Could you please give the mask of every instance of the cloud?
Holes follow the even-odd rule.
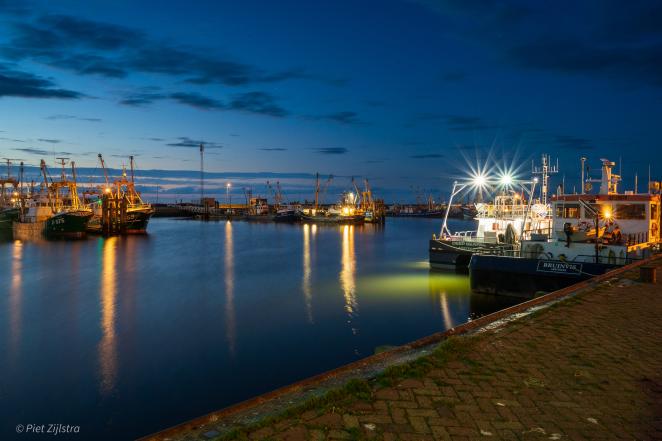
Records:
[[[250,92],[234,95],[230,102],[228,107],[234,110],[238,110],[253,113],[262,114],[275,117],[283,117],[287,115],[287,111],[275,103],[274,97],[267,93],[253,91],[255,92]]]
[[[128,77],[134,73],[162,74],[181,78],[186,82],[194,84],[221,84],[229,86],[239,86],[257,83],[269,83],[295,79],[317,80],[333,85],[341,85],[343,80],[330,79],[310,74],[301,69],[270,72],[251,65],[205,53],[201,50],[180,47],[150,38],[147,34],[132,28],[65,15],[50,14],[40,16],[31,22],[12,23],[13,37],[2,51],[8,57],[15,60],[29,59],[55,67],[86,75],[96,75],[114,78]]]
[[[363,124],[358,118],[358,113],[351,111],[341,111],[339,112],[331,113],[329,114],[308,116],[308,119],[317,120],[328,120],[337,122],[342,124],[353,125]]]
[[[43,156],[55,154],[60,155],[72,155],[72,153],[70,152],[56,152],[35,148],[15,148],[11,150],[14,150],[33,155],[39,155]]]
[[[198,148],[200,147],[200,144],[204,144],[205,149],[220,149],[224,147],[220,144],[213,142],[201,140],[195,140],[188,137],[178,137],[178,141],[165,144],[170,147]]]
[[[159,88],[147,88],[147,90],[142,89],[125,95],[120,104],[138,107],[150,104],[158,100],[170,99],[176,102],[202,110],[220,110],[225,111],[229,110],[246,112],[276,117],[283,117],[289,114],[287,111],[276,103],[275,98],[271,95],[265,92],[256,91],[237,94],[233,95],[227,104],[220,100],[197,93],[193,92],[177,92],[165,94],[154,90]]]
[[[39,138],[38,141],[54,144],[56,144],[62,142],[61,140],[55,139],[49,139]]]
[[[410,158],[415,159],[435,159],[444,158],[444,155],[440,154],[415,154],[417,155],[413,155],[409,156]]]
[[[22,143],[26,141],[25,140],[9,138],[5,137],[0,137],[0,140],[8,141],[13,142],[18,142]]]
[[[260,148],[259,150],[265,151],[269,151],[278,152],[286,151],[289,149],[285,148]]]
[[[501,60],[518,68],[534,69],[560,73],[585,75],[593,78],[597,76],[611,80],[627,81],[637,84],[646,83],[657,87],[662,86],[662,3],[651,1],[625,3],[616,1],[580,2],[573,5],[573,14],[568,14],[552,2],[524,2],[492,0],[465,1],[459,0],[417,0],[418,3],[439,14],[448,30],[489,45],[490,52],[500,55]],[[600,14],[595,14],[596,7],[600,8]]]
[[[561,148],[571,150],[586,150],[593,149],[592,143],[589,139],[578,137],[566,135],[557,135],[554,139],[553,144],[554,144]]]
[[[490,124],[478,116],[471,116],[427,112],[423,113],[420,113],[414,116],[406,126],[412,127],[418,123],[427,122],[445,122],[449,129],[453,131],[464,131],[485,130],[499,128],[499,126]]]
[[[474,116],[452,115],[444,115],[443,117],[451,130],[458,131],[481,130],[491,129],[498,128],[498,126],[491,125],[486,123],[482,118]]]
[[[325,148],[317,148],[314,150],[318,153],[328,155],[336,155],[345,154],[349,152],[350,151],[346,148],[342,147],[329,147]]]
[[[0,64],[0,98],[5,96],[29,98],[46,98],[69,99],[77,99],[85,96],[81,93],[56,87],[53,81],[30,73],[10,69]]]
[[[172,99],[180,103],[185,104],[198,109],[205,110],[214,110],[225,109],[226,107],[223,103],[217,100],[201,95],[197,93],[174,93],[170,95]]]
[[[166,95],[158,92],[152,91],[156,88],[147,88],[147,90],[143,89],[138,91],[126,94],[122,100],[120,100],[120,104],[136,107],[140,107],[146,105],[151,104],[156,101],[161,100],[166,98]]]
[[[628,46],[612,47],[601,47],[584,43],[574,39],[567,39],[542,39],[529,44],[517,46],[510,50],[509,55],[513,62],[522,67],[568,73],[601,74],[608,76],[635,79],[641,79],[655,86],[662,86],[662,43],[633,47]]]
[[[99,118],[97,118],[81,117],[73,115],[61,114],[55,114],[57,115],[53,115],[45,117],[45,119],[50,120],[74,120],[92,122],[100,122],[103,120]]]

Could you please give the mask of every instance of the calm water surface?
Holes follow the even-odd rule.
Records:
[[[148,236],[106,238],[92,237],[82,241],[33,243],[8,240],[0,243],[0,439],[31,439],[15,433],[16,424],[80,424],[81,434],[70,439],[132,439],[374,353],[376,347],[404,343],[457,325],[471,318],[511,305],[515,300],[471,294],[467,275],[430,273],[427,262],[427,240],[441,226],[438,219],[388,219],[387,226],[316,226],[154,219]],[[457,220],[452,228],[471,228]]]

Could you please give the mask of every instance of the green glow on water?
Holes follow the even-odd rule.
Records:
[[[431,272],[417,272],[415,273],[389,274],[387,275],[371,275],[362,277],[358,283],[358,291],[364,295],[393,296],[411,297],[412,296],[444,293],[460,295],[466,295],[470,293],[469,278],[465,275],[437,273]]]

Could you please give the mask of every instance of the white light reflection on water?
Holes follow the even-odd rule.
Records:
[[[11,272],[11,281],[9,297],[10,329],[10,359],[14,361],[19,345],[21,332],[22,296],[22,267],[23,245],[21,241],[16,240],[13,242]]]
[[[312,306],[311,267],[311,237],[314,241],[316,231],[316,227],[314,224],[312,227],[308,224],[304,224],[302,229],[303,231],[303,266],[302,289],[304,296],[306,310],[306,314],[308,323],[312,324],[314,323]]]
[[[235,355],[236,341],[236,327],[235,318],[234,295],[234,255],[232,222],[229,219],[225,224],[225,249],[224,264],[225,296],[226,298],[225,311],[226,333],[228,342],[229,353],[233,356]]]

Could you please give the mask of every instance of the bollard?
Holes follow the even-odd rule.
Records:
[[[645,283],[649,283],[656,284],[656,269],[658,269],[654,266],[643,266],[641,267],[640,268],[640,281]]]

